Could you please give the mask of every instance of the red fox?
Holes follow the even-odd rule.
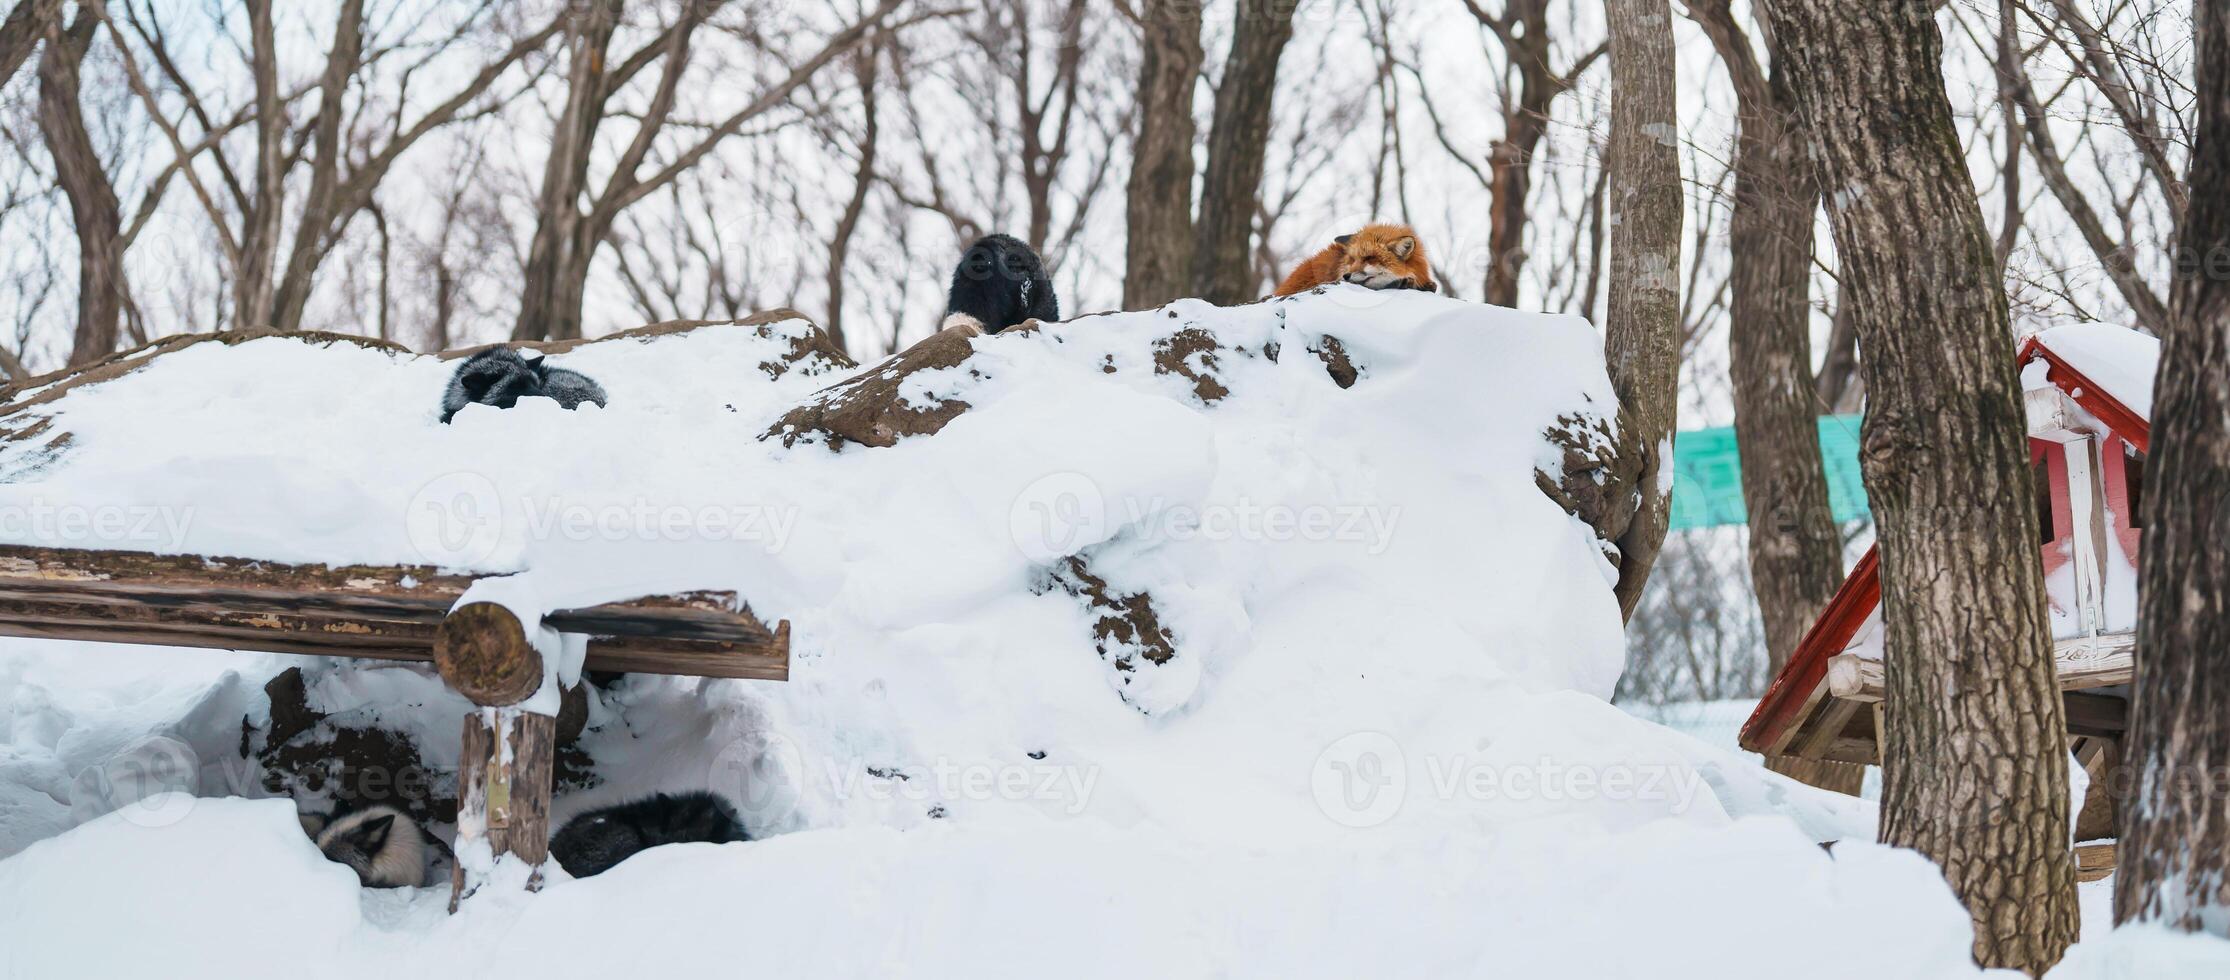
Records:
[[[1413,230],[1403,225],[1371,224],[1357,232],[1336,237],[1334,243],[1294,268],[1276,290],[1274,296],[1292,295],[1320,285],[1343,281],[1375,289],[1416,289],[1437,293],[1437,286]]]

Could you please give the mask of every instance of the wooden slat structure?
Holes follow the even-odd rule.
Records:
[[[437,630],[474,578],[427,567],[293,565],[243,559],[0,545],[0,636],[148,644],[431,663]],[[730,592],[691,592],[550,612],[543,622],[562,632],[589,635],[586,669],[784,681],[788,670],[788,624],[767,627]]]
[[[546,677],[543,663],[519,621],[506,607],[485,603],[459,604],[476,577],[431,567],[288,564],[255,559],[48,547],[0,546],[0,636],[236,650],[433,664],[447,685],[479,706],[463,720],[457,851],[482,860],[512,855],[533,869],[528,887],[536,887],[548,849],[548,818],[559,719],[524,708]],[[585,670],[782,681],[789,676],[789,624],[762,622],[735,593],[698,591],[543,612],[543,625],[586,639]],[[401,345],[338,334],[229,332],[168,337],[86,364],[0,386],[0,482],[23,482],[67,464],[76,437],[55,413],[56,404],[78,389],[117,381],[162,357],[191,346],[283,338],[314,345],[352,344],[409,355]],[[589,344],[633,343],[700,330],[749,330],[776,344],[758,367],[773,379],[795,370],[813,374],[851,368],[851,359],[819,329],[793,330],[780,325],[806,318],[787,308],[732,321],[673,321],[598,338],[525,345],[551,355]],[[452,888],[452,908],[482,883],[461,859]],[[565,692],[576,727],[585,715],[585,693],[577,687]],[[481,347],[436,354],[445,360],[466,357]]]
[[[446,684],[481,707],[463,719],[457,853],[516,857],[530,867],[529,888],[539,887],[549,839],[548,817],[556,741],[556,717],[523,708],[545,677],[543,662],[516,616],[499,604],[459,602],[475,579],[429,567],[295,565],[246,559],[0,545],[0,636],[225,649],[433,663]],[[786,681],[790,630],[786,620],[769,629],[730,592],[692,592],[546,612],[543,623],[561,632],[587,635],[584,669]],[[452,876],[451,911],[482,883],[461,859]]]

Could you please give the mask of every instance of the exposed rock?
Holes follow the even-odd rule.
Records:
[[[1168,663],[1177,655],[1173,634],[1162,625],[1150,593],[1121,593],[1090,569],[1086,556],[1068,555],[1049,570],[1049,590],[1058,589],[1083,601],[1094,618],[1092,625],[1095,646],[1102,659],[1114,669],[1120,690],[1129,688],[1139,671]],[[1125,691],[1125,702],[1137,704]]]
[[[1360,369],[1351,359],[1342,341],[1334,336],[1322,335],[1316,345],[1309,348],[1326,366],[1328,374],[1341,389],[1351,389],[1360,376]]]
[[[1536,484],[1557,504],[1589,525],[1614,559],[1617,553],[1610,545],[1623,535],[1638,511],[1640,499],[1637,486],[1644,456],[1626,435],[1596,414],[1567,414],[1558,416],[1557,424],[1543,431],[1543,438],[1561,455],[1560,473],[1536,469]]]
[[[1238,352],[1220,345],[1214,335],[1200,328],[1188,326],[1156,341],[1152,350],[1155,374],[1175,374],[1192,382],[1194,395],[1204,404],[1211,404],[1230,394],[1230,389],[1216,373],[1221,365],[1220,355],[1229,352],[1252,356],[1252,352]]]
[[[952,398],[925,404],[910,401],[900,394],[907,378],[919,372],[957,367],[970,357],[973,338],[983,335],[979,326],[964,324],[948,327],[867,370],[819,392],[778,420],[761,438],[779,438],[785,447],[815,440],[835,451],[850,443],[879,447],[891,446],[907,436],[934,434],[969,408],[969,403]],[[1004,331],[1002,336],[1035,332],[1035,320]]]

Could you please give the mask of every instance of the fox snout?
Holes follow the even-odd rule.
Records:
[[[1381,273],[1360,270],[1344,274],[1341,278],[1344,282],[1376,288],[1393,289],[1411,289],[1429,292],[1437,292],[1437,284],[1430,282],[1420,282],[1413,277],[1401,277],[1386,281],[1381,285],[1373,286],[1373,282]]]

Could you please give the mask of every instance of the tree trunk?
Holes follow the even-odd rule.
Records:
[[[320,82],[320,104],[314,123],[312,171],[310,186],[297,219],[297,231],[273,301],[272,328],[282,331],[298,331],[314,283],[312,278],[346,221],[335,200],[340,181],[341,139],[346,93],[359,68],[362,52],[363,0],[346,0],[336,22],[334,39]]]
[[[572,253],[583,218],[580,209],[594,137],[603,115],[607,55],[619,15],[618,0],[598,0],[575,7],[565,32],[569,55],[567,101],[553,135],[537,206],[537,222],[525,265],[520,309],[513,333],[513,340],[570,339],[579,337],[579,304],[564,301],[576,262]],[[578,271],[585,279],[585,260]]]
[[[1550,35],[1546,0],[1515,0],[1505,17],[1521,28],[1504,39],[1505,52],[1519,74],[1519,100],[1505,112],[1502,136],[1493,143],[1489,155],[1490,193],[1489,266],[1484,287],[1485,303],[1514,307],[1518,301],[1518,279],[1526,256],[1524,248],[1533,155],[1545,134],[1552,100],[1566,88],[1549,64]]]
[[[1842,578],[1841,539],[1833,519],[1819,445],[1810,362],[1808,292],[1817,190],[1802,156],[1802,127],[1791,113],[1784,59],[1775,52],[1768,66],[1759,66],[1749,39],[1725,2],[1698,1],[1689,5],[1690,15],[1701,23],[1733,80],[1739,111],[1739,131],[1733,159],[1734,199],[1731,212],[1730,369],[1743,491],[1748,511],[1748,559],[1768,654],[1768,676],[1777,676],[1810,625],[1838,589]],[[1865,766],[1790,757],[1767,758],[1768,768],[1816,786],[1855,796],[1862,788]]]
[[[243,216],[242,261],[234,284],[235,330],[260,331],[274,329],[273,312],[276,292],[275,261],[282,228],[285,171],[284,144],[290,127],[283,111],[279,89],[272,0],[249,0],[248,6],[255,105],[256,169],[253,203]]]
[[[1976,958],[1984,965],[2040,973],[2060,958],[2078,926],[2066,796],[2068,760],[2063,711],[2051,657],[2024,418],[2005,297],[1945,94],[1940,37],[1928,4],[1833,0],[1777,1],[1766,6],[1774,33],[1788,55],[1800,112],[1808,123],[1836,240],[1867,358],[1863,366],[1870,399],[1864,435],[1865,483],[1878,517],[1886,636],[1886,744],[1881,840],[1917,850],[1937,863],[1974,918]]]
[[[45,21],[47,46],[39,62],[39,121],[59,183],[70,203],[80,253],[78,315],[68,364],[83,364],[111,354],[116,348],[123,289],[120,240],[121,224],[119,204],[102,163],[91,142],[82,113],[79,68],[91,44],[98,18],[90,12],[80,12],[65,31],[58,18]]]
[[[1619,401],[1621,437],[1644,459],[1636,484],[1641,499],[1634,519],[1618,541],[1621,568],[1615,589],[1623,616],[1631,619],[1668,528],[1671,438],[1676,423],[1679,326],[1679,260],[1682,219],[1682,192],[1673,133],[1677,132],[1674,45],[1667,0],[1606,0],[1612,80],[1611,114],[1606,163],[1612,173],[1608,205],[1616,219],[1610,237],[1609,281],[1605,328],[1608,368]]]
[[[831,243],[826,282],[828,298],[824,327],[831,343],[839,350],[849,349],[842,322],[846,266],[852,238],[861,219],[876,173],[876,160],[880,136],[877,96],[882,45],[876,44],[853,56],[853,73],[860,95],[864,125],[858,144],[859,157],[852,191],[841,214]]]
[[[0,26],[0,86],[5,86],[47,32],[47,25],[57,17],[61,0],[17,0]]]
[[[1126,194],[1127,236],[1123,308],[1138,309],[1158,306],[1185,295],[1194,260],[1194,233],[1191,214],[1195,132],[1193,95],[1203,59],[1200,5],[1190,0],[1146,0],[1140,13],[1142,51],[1136,110],[1140,121]]]
[[[2230,801],[2222,778],[2230,772],[2230,500],[2224,493],[2230,486],[2230,1],[2200,0],[2194,4],[2196,123],[2168,330],[2163,335],[2155,388],[2151,450],[2144,466],[2138,655],[2124,759],[2139,773],[2132,796],[2120,811],[2116,921],[2153,921],[2230,938]]]
[[[1263,170],[1275,86],[1281,53],[1293,34],[1293,16],[1299,0],[1239,0],[1230,54],[1217,90],[1193,254],[1193,292],[1199,297],[1224,306],[1258,300],[1262,292],[1247,259]]]

